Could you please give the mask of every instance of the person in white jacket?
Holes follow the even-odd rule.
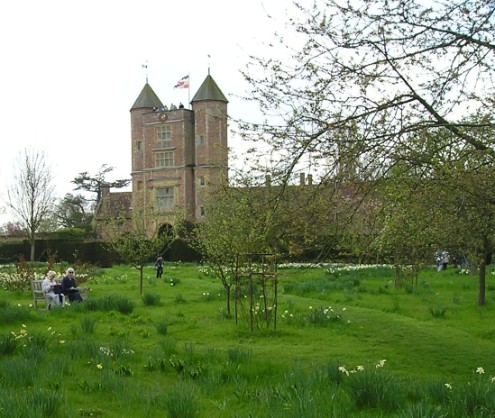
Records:
[[[56,286],[60,286],[55,281],[56,272],[49,270],[46,277],[42,283],[42,289],[45,293],[50,301],[47,309],[51,309],[52,305],[60,305],[63,307],[65,303],[65,297],[62,292],[61,294],[55,293]]]

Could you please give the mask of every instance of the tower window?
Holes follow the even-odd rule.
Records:
[[[142,141],[137,141],[136,143],[136,147],[138,151],[141,151],[142,149]]]
[[[205,139],[204,135],[199,135],[198,139],[197,141],[198,145],[204,145],[205,143]]]
[[[204,207],[200,207],[200,216],[203,217],[205,216],[205,209]]]
[[[205,184],[205,178],[204,176],[200,176],[199,180],[199,184],[202,186],[206,185]]]
[[[156,137],[157,147],[165,146],[165,142],[170,141],[171,139],[171,129],[170,125],[163,125],[161,126],[157,126],[156,129]]]
[[[155,196],[156,200],[157,208],[160,212],[161,211],[174,208],[174,191],[173,187],[162,187],[155,189]]]
[[[166,152],[157,152],[155,155],[155,166],[156,168],[165,167],[169,167],[174,165],[174,154],[171,150]]]

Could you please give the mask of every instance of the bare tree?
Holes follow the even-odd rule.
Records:
[[[16,169],[16,173],[8,190],[8,207],[12,210],[27,232],[30,240],[30,260],[34,262],[35,250],[35,243],[36,233],[40,227],[44,218],[48,217],[52,208],[54,196],[54,187],[52,183],[52,175],[50,167],[46,160],[45,152],[39,151],[31,151],[26,149],[20,153]]]

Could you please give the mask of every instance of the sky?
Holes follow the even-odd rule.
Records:
[[[71,182],[81,171],[96,174],[103,163],[115,168],[107,177],[109,181],[130,177],[131,166],[130,129],[130,109],[147,81],[165,105],[187,103],[208,74],[208,70],[229,101],[229,114],[235,118],[255,119],[256,108],[241,100],[248,88],[240,74],[250,54],[262,55],[263,44],[272,41],[276,26],[285,21],[285,10],[290,1],[191,0],[184,2],[159,0],[87,0],[80,2],[61,0],[2,1],[0,8],[1,67],[0,74],[0,129],[2,145],[0,156],[0,215],[0,225],[13,219],[6,208],[7,190],[19,165],[17,161],[21,153],[27,150],[44,153],[51,168],[57,199],[68,193],[76,193]],[[177,82],[185,75],[190,75],[190,96],[187,89],[173,89]],[[230,137],[228,145],[242,154],[243,145],[239,139]]]

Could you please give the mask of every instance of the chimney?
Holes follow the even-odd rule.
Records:
[[[107,183],[102,183],[101,186],[101,197],[102,199],[106,197],[110,194],[110,185]]]
[[[303,186],[305,185],[305,175],[304,173],[300,173],[300,185]]]

